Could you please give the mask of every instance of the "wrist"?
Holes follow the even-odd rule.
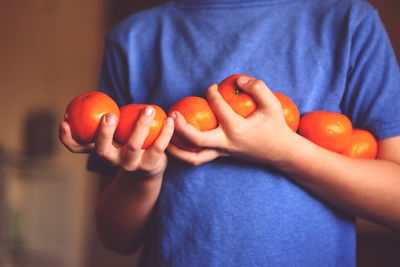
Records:
[[[287,145],[283,156],[280,160],[275,163],[276,167],[285,172],[295,174],[301,173],[305,171],[312,165],[316,165],[319,160],[323,157],[325,150],[298,134],[293,132],[292,136],[289,136],[290,140]]]
[[[306,139],[300,135],[292,131],[286,135],[279,138],[286,141],[280,143],[280,150],[276,157],[270,162],[276,167],[284,171],[289,172],[294,169],[295,169],[297,165],[304,164],[307,160],[307,155],[313,148],[314,144],[310,142]]]
[[[120,169],[116,177],[115,182],[121,189],[130,191],[134,193],[138,193],[143,194],[151,193],[155,191],[158,191],[161,186],[163,176],[163,172],[164,171],[152,174],[144,171],[137,171],[131,172]]]

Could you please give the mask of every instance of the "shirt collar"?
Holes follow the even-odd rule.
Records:
[[[264,4],[274,4],[279,3],[297,1],[295,0],[175,0],[176,3],[186,6],[216,6],[214,5],[221,6],[231,6],[240,5],[240,6]]]

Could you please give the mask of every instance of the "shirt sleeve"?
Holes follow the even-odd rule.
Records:
[[[129,75],[128,70],[129,70],[127,57],[125,52],[123,48],[118,44],[107,38],[106,40],[104,53],[103,60],[101,68],[99,84],[99,90],[107,94],[115,100],[120,107],[132,102],[132,98],[129,91]]]
[[[378,139],[382,139],[400,135],[400,75],[399,66],[392,48],[387,34],[376,10],[372,10],[355,27],[351,40],[350,57],[347,87],[342,103],[342,106],[345,113],[350,116],[355,128],[365,129],[371,131]]]
[[[128,63],[124,51],[121,46],[107,38],[106,41],[102,65],[100,74],[99,91],[104,92],[115,100],[120,107],[132,102],[132,100],[129,92],[128,69]],[[111,166],[104,160],[93,153],[89,157],[87,163],[87,169],[91,171],[112,175],[116,173],[117,168]]]

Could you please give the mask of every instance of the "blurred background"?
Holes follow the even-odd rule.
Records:
[[[43,267],[111,267],[136,266],[137,255],[127,256],[118,255],[104,249],[97,239],[94,222],[94,206],[98,183],[94,175],[85,171],[86,156],[68,153],[58,142],[58,122],[62,120],[65,107],[71,98],[80,93],[96,89],[105,35],[111,26],[133,12],[166,2],[161,0],[0,0],[0,110],[1,114],[0,153],[0,267],[38,266]],[[357,220],[358,232],[358,266],[400,266],[400,238],[398,234],[363,220]],[[380,12],[399,59],[400,53],[400,0],[369,0]]]

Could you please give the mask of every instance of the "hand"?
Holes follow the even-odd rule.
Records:
[[[108,161],[111,165],[119,167],[124,170],[129,172],[136,171],[142,171],[146,177],[154,177],[163,173],[167,164],[167,159],[165,150],[172,136],[174,129],[174,120],[171,118],[167,118],[160,135],[150,148],[143,150],[141,147],[149,131],[150,125],[155,115],[154,108],[148,106],[143,111],[127,143],[123,146],[113,141],[113,137],[117,124],[117,117],[113,114],[106,114],[102,119],[95,142],[90,144],[84,145],[79,144],[72,138],[71,131],[69,124],[65,121],[60,123],[60,129],[59,138],[66,148],[75,153],[89,153],[93,152]]]
[[[206,132],[201,132],[196,129],[185,121],[182,115],[178,112],[171,115],[175,117],[175,129],[184,137],[194,144],[206,148],[198,152],[190,152],[182,150],[170,143],[168,150],[172,155],[191,164],[198,165],[212,160],[222,155],[229,155],[254,161],[272,163],[281,161],[293,146],[293,141],[297,135],[286,125],[281,105],[279,101],[265,83],[259,80],[249,79],[245,77],[241,77],[238,81],[238,85],[242,90],[251,95],[257,104],[257,109],[246,119],[235,113],[218,92],[218,87],[215,83],[209,87],[206,93],[210,105],[217,116],[219,121],[219,125],[216,129]]]

